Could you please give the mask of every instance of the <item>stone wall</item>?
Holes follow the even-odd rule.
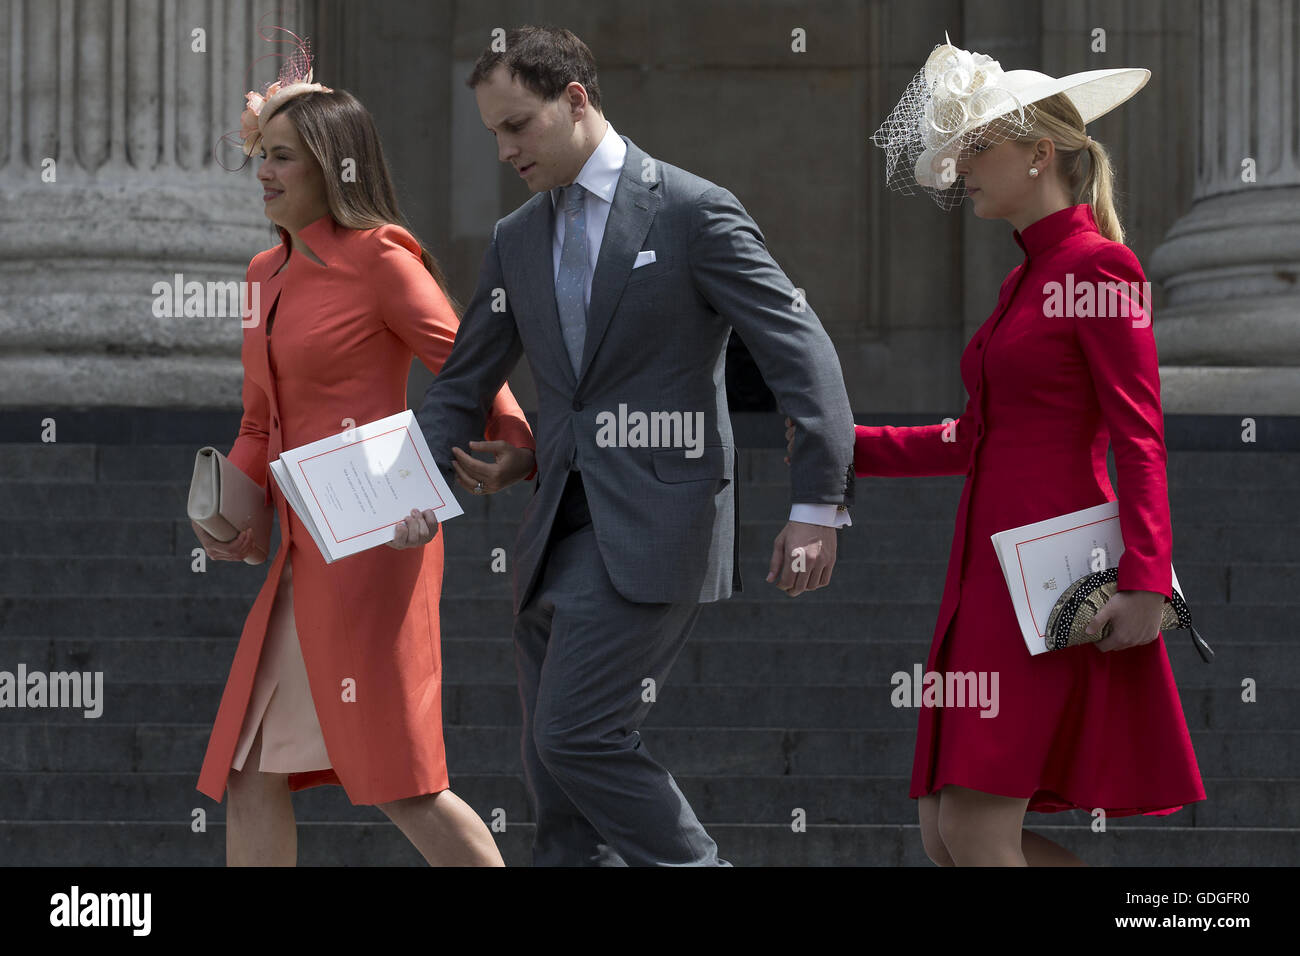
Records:
[[[565,25],[587,41],[597,59],[607,119],[651,154],[731,188],[758,222],[774,255],[820,316],[839,350],[854,409],[871,413],[959,413],[965,399],[956,364],[963,346],[992,308],[1003,276],[1020,260],[1009,226],[885,191],[879,152],[868,139],[945,29],[957,45],[992,55],[1007,69],[1032,68],[1055,74],[1119,66],[1146,66],[1153,79],[1132,101],[1088,127],[1113,153],[1129,243],[1156,280],[1155,313],[1167,412],[1300,414],[1295,273],[1297,258],[1296,61],[1300,0],[1017,1],[797,2],[718,0],[403,3],[302,0],[286,16],[312,39],[320,81],[355,92],[376,115],[407,218],[445,267],[458,298],[468,301],[494,220],[528,199],[527,189],[497,157],[464,78],[494,29],[537,20]],[[263,6],[254,3],[32,2],[0,1],[4,147],[0,160],[0,344],[0,394],[8,404],[238,405],[238,324],[154,318],[148,311],[150,285],[172,276],[241,278],[249,256],[272,243],[251,171],[229,174],[211,162],[211,145],[237,123],[247,65],[267,47],[252,30]],[[1257,159],[1258,182],[1224,188],[1246,155]],[[512,383],[526,408],[534,403],[528,369],[523,362]],[[191,25],[207,27],[208,54],[189,52]],[[41,182],[41,160],[58,158],[58,183]],[[429,374],[416,365],[409,393],[417,402]],[[796,30],[806,36],[806,51],[791,49]],[[1249,241],[1261,216],[1272,225]]]

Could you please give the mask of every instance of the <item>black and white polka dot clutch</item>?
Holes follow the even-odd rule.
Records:
[[[1109,635],[1111,626],[1109,621],[1095,634],[1086,634],[1085,628],[1100,608],[1117,590],[1118,568],[1112,568],[1088,574],[1075,581],[1063,592],[1050,613],[1045,631],[1047,650],[1054,650],[1102,640]],[[1172,591],[1172,601],[1165,601],[1162,611],[1161,631],[1187,627],[1199,656],[1207,663],[1213,659],[1214,652],[1192,625],[1190,611],[1181,594],[1175,587]]]

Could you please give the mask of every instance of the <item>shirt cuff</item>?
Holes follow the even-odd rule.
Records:
[[[789,520],[804,523],[820,525],[833,528],[851,526],[851,520],[847,507],[841,505],[796,503],[791,506]]]

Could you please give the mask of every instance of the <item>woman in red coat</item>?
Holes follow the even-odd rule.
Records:
[[[450,791],[442,734],[439,605],[443,565],[442,534],[420,549],[379,547],[328,564],[267,471],[280,452],[404,410],[410,362],[417,355],[435,375],[450,352],[458,324],[436,264],[402,223],[371,115],[351,95],[312,84],[309,75],[262,100],[252,93],[244,131],[246,152],[259,150],[266,214],[279,228],[282,244],[253,257],[247,279],[260,285],[260,316],[243,332],[244,418],[229,459],[266,489],[278,512],[282,542],[244,627],[208,746],[197,789],[218,801],[228,792],[227,857],[230,864],[294,864],[297,834],[289,792],[323,784],[341,785],[352,803],[378,805],[431,864],[502,865],[492,835],[478,815]],[[485,488],[529,474],[533,459],[531,430],[507,386],[501,388],[488,417],[488,443],[470,445],[496,453],[496,464],[480,463]],[[248,533],[224,545],[195,528],[200,541],[213,558],[242,561],[249,548]],[[396,545],[426,528],[427,511],[394,526]]]
[[[855,471],[858,476],[965,475],[945,585],[926,672],[985,672],[1000,694],[996,707],[921,707],[910,794],[917,798],[924,850],[939,865],[1077,865],[1081,861],[1052,841],[1022,829],[1025,812],[1077,809],[1112,816],[1170,813],[1205,796],[1160,630],[1161,606],[1171,595],[1171,534],[1158,365],[1143,271],[1123,236],[1113,205],[1108,155],[1083,127],[1136,92],[1150,75],[1144,70],[1106,70],[1057,79],[1028,71],[1003,74],[995,61],[945,45],[938,47],[876,139],[889,152],[890,172],[906,192],[924,188],[946,209],[968,196],[978,217],[1008,220],[1026,259],[1003,281],[997,305],[965,349],[959,366],[969,399],[959,420],[919,427],[856,426]],[[1118,567],[1118,592],[1096,615],[1088,631],[1112,624],[1105,640],[1032,656],[1028,653],[990,535],[1115,499],[1106,468],[1107,443],[1114,447],[1123,551]]]

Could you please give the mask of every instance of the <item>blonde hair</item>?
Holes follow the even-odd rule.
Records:
[[[342,226],[352,229],[373,229],[390,223],[404,228],[420,246],[422,263],[437,283],[458,318],[463,316],[462,306],[452,294],[439,264],[402,216],[379,136],[370,113],[353,95],[343,89],[329,92],[315,91],[293,98],[278,111],[289,119],[306,147],[321,167],[330,214]],[[354,181],[344,182],[338,172],[345,158],[354,160],[358,174]]]
[[[1055,146],[1058,164],[1066,185],[1076,203],[1085,202],[1091,205],[1100,234],[1113,241],[1124,242],[1124,232],[1113,196],[1114,172],[1108,152],[1102,144],[1085,132],[1081,115],[1065,94],[1059,93],[1034,102],[1035,117],[1032,129],[1015,141],[1029,143],[1042,138],[1050,138]],[[1089,162],[1083,162],[1086,153]]]

